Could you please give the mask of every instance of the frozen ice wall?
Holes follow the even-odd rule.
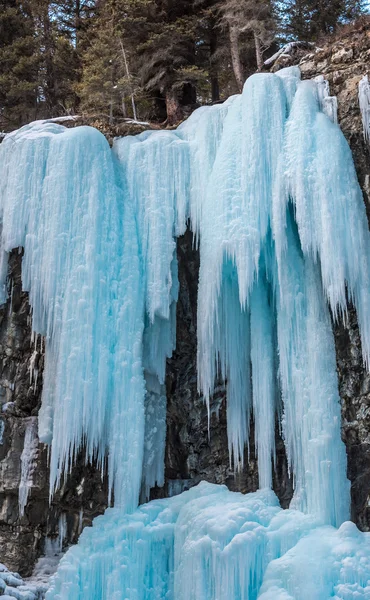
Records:
[[[340,412],[335,365],[335,354],[327,300],[335,316],[346,311],[346,285],[361,315],[367,313],[367,285],[369,274],[369,238],[364,207],[348,146],[338,127],[322,111],[323,97],[322,82],[300,82],[298,69],[292,68],[279,73],[253,76],[246,82],[242,96],[229,100],[221,134],[216,126],[219,143],[210,172],[203,201],[199,229],[201,259],[198,302],[198,384],[208,400],[219,377],[227,381],[228,403],[227,413],[230,450],[236,467],[243,464],[245,447],[248,442],[250,414],[254,414],[260,485],[271,487],[274,452],[275,418],[281,396],[283,403],[282,427],[290,466],[295,480],[294,507],[321,515],[327,522],[338,525],[348,517],[349,490],[345,475],[346,456],[340,437]],[[368,319],[362,321],[364,357],[367,361]],[[353,262],[359,250],[363,259],[361,267]],[[329,163],[325,155],[328,147],[333,148]],[[206,152],[206,143],[201,138],[200,143]]]
[[[47,598],[62,600],[251,600],[258,597],[284,599],[313,598],[308,552],[312,546],[322,559],[317,598],[335,597],[350,600],[367,595],[369,537],[344,524],[349,515],[349,483],[346,478],[346,457],[340,434],[341,421],[332,322],[346,315],[347,299],[354,303],[358,315],[365,364],[370,364],[370,240],[364,205],[348,146],[336,122],[336,106],[323,79],[301,82],[298,67],[273,74],[257,74],[248,79],[241,94],[220,105],[198,110],[174,132],[148,132],[116,141],[112,153],[102,135],[89,128],[65,129],[52,123],[34,124],[7,137],[0,148],[0,213],[2,221],[2,296],[6,296],[6,255],[13,247],[24,246],[23,285],[30,293],[34,330],[46,336],[46,369],[40,425],[40,439],[51,443],[52,491],[82,445],[104,468],[106,455],[116,505],[82,534],[80,543],[65,556]],[[231,465],[242,469],[248,450],[250,423],[253,416],[261,492],[246,496],[228,493],[224,488],[204,484],[171,499],[152,502],[135,511],[139,494],[145,499],[154,484],[162,485],[166,426],[165,365],[175,346],[176,304],[178,293],[176,238],[184,232],[188,218],[200,250],[198,309],[198,387],[208,405],[216,383],[223,379],[227,388],[227,424]],[[275,455],[276,416],[280,422],[294,484],[294,495],[289,511],[281,511],[271,489]]]

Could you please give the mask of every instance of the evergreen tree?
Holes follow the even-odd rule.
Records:
[[[137,60],[135,44],[146,39],[146,12],[150,3],[146,0],[107,0],[97,5],[97,10],[88,31],[89,42],[81,56],[82,66],[82,77],[81,82],[77,89],[80,95],[82,108],[85,112],[105,115],[112,122],[115,117],[123,117],[130,116],[136,118],[136,104],[142,100],[141,90],[136,76],[137,68]]]
[[[96,0],[52,0],[51,5],[51,11],[54,19],[58,24],[58,30],[62,33],[64,37],[68,38],[72,43],[78,53],[80,49],[80,45],[87,30],[90,20],[95,15],[96,4]]]
[[[176,123],[183,118],[183,105],[195,105],[197,100],[196,93],[197,86],[204,85],[208,74],[203,65],[197,64],[197,17],[193,2],[164,0],[155,2],[156,12],[152,14],[151,29],[147,40],[139,48],[140,63],[139,76],[144,89],[157,96],[165,99],[167,118],[169,124]]]
[[[361,0],[285,0],[281,6],[282,20],[282,37],[288,40],[317,41],[323,35],[332,34],[339,25],[353,21],[365,12],[365,3]]]
[[[236,81],[241,92],[245,79],[245,72],[240,51],[242,35],[252,35],[254,44],[257,70],[261,70],[263,66],[263,54],[264,50],[271,46],[275,36],[276,27],[271,4],[269,0],[226,0],[220,3],[221,22],[228,28],[229,34],[231,58]]]
[[[218,4],[217,0],[195,0],[194,7],[197,17],[196,22],[197,26],[196,35],[196,59],[197,63],[204,71],[208,72],[208,78],[210,90],[210,98],[212,102],[216,102],[220,100],[220,79],[222,75],[223,68],[228,66],[224,64],[225,54],[225,37],[224,33],[218,26]]]
[[[43,101],[43,117],[56,117],[75,110],[76,98],[74,88],[77,77],[77,67],[78,63],[75,48],[62,29],[59,29],[60,21],[54,18],[52,6],[50,0],[31,0],[35,31],[38,46],[40,71],[39,76],[40,93]]]
[[[111,121],[115,116],[123,116],[130,112],[131,116],[135,116],[133,98],[138,106],[141,118],[156,116],[168,119],[169,124],[175,123],[183,118],[182,105],[195,105],[196,99],[195,89],[197,84],[206,84],[207,72],[197,63],[196,22],[192,3],[148,0],[107,0],[99,5],[90,36],[91,42],[82,57],[83,75],[79,90],[81,95],[83,107],[86,111],[104,111]],[[164,114],[161,110],[162,101],[165,108]]]
[[[314,41],[324,34],[332,33],[338,25],[355,19],[364,12],[363,0],[194,0],[0,0],[0,129],[9,130],[33,119],[52,117],[72,113],[81,109],[89,114],[104,115],[111,121],[129,116],[135,118],[165,120],[171,125],[178,122],[196,105],[217,101],[241,89],[247,76],[263,66],[263,53],[274,41],[277,29],[275,12],[279,12],[281,41],[299,40]]]
[[[18,127],[26,122],[37,118],[39,101],[39,58],[32,14],[28,3],[15,0],[0,0],[0,129],[6,131]]]

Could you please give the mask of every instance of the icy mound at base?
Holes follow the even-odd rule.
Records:
[[[229,492],[226,487],[203,482],[196,487],[173,498],[153,501],[141,507],[131,515],[124,515],[119,510],[109,509],[105,515],[96,519],[92,528],[85,529],[77,546],[71,548],[63,558],[46,597],[51,600],[252,600],[260,597],[266,599],[326,600],[331,596],[347,600],[368,597],[367,581],[370,576],[370,534],[361,534],[353,524],[347,523],[337,530],[329,526],[323,526],[313,517],[294,510],[282,510],[274,493],[268,489],[245,495]]]
[[[19,574],[11,572],[4,565],[0,563],[0,596],[2,600],[43,600],[46,589],[46,586],[31,582],[27,582],[21,578]]]
[[[312,531],[297,543],[298,544],[280,558],[270,563],[266,571],[262,588],[259,596],[260,600],[322,600],[330,598],[348,600],[370,599],[370,534],[360,532],[352,522],[346,522],[337,530],[332,527],[322,527]]]

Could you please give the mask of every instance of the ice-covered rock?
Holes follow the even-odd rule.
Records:
[[[31,582],[27,582],[21,578],[19,574],[11,572],[7,569],[5,565],[0,564],[0,594],[1,600],[13,599],[20,600],[41,600],[44,598],[47,588],[45,585],[35,585]]]

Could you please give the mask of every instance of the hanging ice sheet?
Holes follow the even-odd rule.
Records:
[[[7,253],[14,247],[23,246],[25,250],[22,274],[23,287],[30,292],[34,331],[46,336],[46,363],[40,424],[40,440],[52,444],[51,463],[51,493],[59,485],[62,475],[69,470],[78,451],[85,445],[88,459],[97,457],[103,471],[107,454],[109,458],[110,491],[115,487],[115,503],[132,510],[137,504],[141,478],[144,498],[155,484],[163,485],[166,420],[165,367],[176,342],[177,261],[175,237],[184,232],[187,206],[187,155],[185,144],[174,134],[128,138],[116,142],[113,155],[103,135],[90,128],[66,129],[54,124],[39,121],[7,137],[1,147],[2,181],[0,207],[4,233],[1,246],[2,300],[6,300]],[[144,401],[144,379],[147,389]]]
[[[35,123],[7,136],[0,147],[0,209],[2,225],[1,249],[2,255],[2,300],[6,297],[5,283],[7,255],[13,248],[24,246],[22,270],[23,288],[29,291],[34,331],[46,337],[46,360],[42,401],[39,419],[39,437],[42,442],[52,443],[50,485],[53,492],[83,444],[88,458],[97,457],[103,470],[105,455],[109,455],[108,467],[111,491],[114,485],[116,504],[130,511],[137,507],[144,439],[144,381],[142,369],[142,339],[144,323],[144,289],[141,257],[134,212],[106,139],[94,129],[86,127],[68,130],[52,123]]]
[[[340,437],[340,410],[336,376],[334,346],[326,298],[335,316],[346,311],[346,285],[358,309],[364,340],[364,356],[366,360],[369,323],[367,317],[369,262],[369,236],[363,202],[348,146],[340,130],[321,110],[320,82],[300,82],[298,68],[291,68],[276,74],[254,75],[246,82],[242,96],[233,98],[224,109],[223,127],[216,125],[213,112],[202,112],[218,140],[212,167],[204,171],[207,179],[198,190],[199,201],[204,202],[195,222],[199,230],[201,259],[198,302],[198,367],[199,389],[209,398],[219,377],[227,380],[229,445],[236,467],[243,464],[244,448],[248,442],[250,415],[253,409],[259,462],[260,486],[271,486],[275,417],[280,388],[283,401],[282,427],[290,466],[295,478],[295,506],[303,510],[316,511],[331,524],[338,525],[348,517],[348,483],[345,476],[345,452]],[[194,134],[193,143],[207,152],[207,145],[200,134]],[[359,251],[363,257],[361,266],[352,264]],[[190,119],[183,127],[189,139]],[[329,146],[332,150],[329,162],[325,154]],[[200,177],[193,176],[192,182],[195,187]],[[351,226],[358,223],[357,235]]]
[[[156,485],[164,486],[164,459],[166,428],[166,398],[165,379],[166,359],[171,356],[176,344],[176,307],[178,292],[176,237],[185,232],[188,199],[187,182],[189,178],[188,151],[186,144],[180,140],[176,134],[168,132],[145,132],[139,136],[116,139],[113,149],[121,165],[122,175],[134,207],[137,222],[143,266],[145,293],[145,327],[143,341],[143,363],[146,385],[145,412],[145,431],[142,494],[144,500],[149,498],[150,489]]]

